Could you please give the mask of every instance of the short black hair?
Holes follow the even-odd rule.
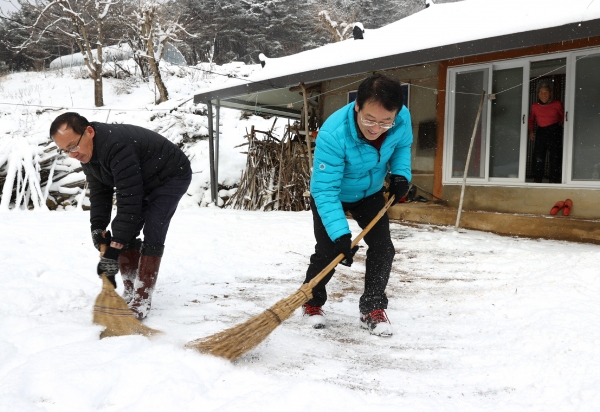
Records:
[[[402,87],[399,81],[381,73],[374,73],[363,81],[359,86],[357,93],[356,102],[360,111],[366,102],[370,102],[377,103],[384,107],[386,110],[399,112],[404,102]]]
[[[51,125],[49,134],[51,139],[53,139],[54,135],[62,125],[66,124],[67,128],[71,128],[74,132],[81,135],[90,124],[86,118],[75,112],[67,112],[62,114],[55,118]]]

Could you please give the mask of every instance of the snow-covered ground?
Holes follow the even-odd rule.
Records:
[[[325,308],[331,327],[317,331],[304,324],[299,311],[275,330],[263,344],[233,363],[183,348],[186,343],[238,324],[294,292],[302,281],[313,245],[311,212],[247,212],[213,208],[179,209],[172,223],[148,325],[165,333],[151,340],[136,335],[99,340],[100,327],[92,324],[92,306],[102,284],[95,274],[97,255],[88,233],[88,212],[4,212],[0,219],[0,411],[310,411],[319,408],[332,411],[399,410],[422,411],[596,411],[600,402],[600,281],[600,247],[593,245],[503,237],[476,231],[457,233],[446,227],[391,225],[397,254],[388,290],[390,301],[388,313],[396,332],[392,338],[376,338],[359,328],[357,308],[363,281],[365,248],[361,248],[352,268],[340,267],[329,286],[330,299]],[[360,230],[352,223],[354,235]]]

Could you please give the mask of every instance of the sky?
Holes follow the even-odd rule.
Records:
[[[330,298],[324,308],[330,326],[318,331],[306,325],[299,311],[277,328],[263,343],[233,363],[185,348],[186,343],[240,324],[296,291],[302,282],[314,245],[311,212],[253,212],[218,208],[210,202],[208,186],[208,146],[206,140],[182,143],[192,162],[194,178],[171,223],[151,312],[144,323],[165,333],[152,339],[132,335],[99,340],[101,327],[92,323],[92,307],[102,285],[95,273],[98,257],[89,232],[89,213],[69,204],[53,212],[44,207],[47,185],[36,177],[40,162],[50,161],[55,178],[80,166],[75,160],[57,159],[52,149],[45,153],[49,123],[64,110],[77,110],[91,120],[132,123],[155,130],[179,144],[184,134],[206,134],[206,118],[192,114],[198,108],[188,101],[193,93],[233,81],[224,75],[249,76],[261,67],[234,63],[224,66],[162,67],[172,100],[155,107],[153,84],[105,79],[105,108],[93,107],[92,81],[80,69],[10,74],[0,79],[0,165],[17,177],[0,189],[7,194],[16,186],[27,198],[26,188],[42,197],[32,211],[0,201],[0,411],[36,412],[103,411],[313,411],[316,405],[330,411],[595,411],[600,403],[600,278],[600,248],[596,245],[500,236],[482,232],[396,222],[390,226],[396,254],[387,293],[394,336],[386,339],[372,336],[358,326],[358,301],[362,292],[366,247],[363,243],[351,268],[339,267],[328,289]],[[253,116],[242,119],[239,112],[224,109],[221,114],[219,182],[228,186],[238,181],[246,161],[244,136],[253,124],[258,129],[269,129],[274,120]],[[82,190],[62,187],[84,176],[76,172],[51,184],[50,190],[79,200]],[[360,232],[354,221],[350,221],[353,238]],[[274,129],[280,134],[282,121]]]
[[[15,3],[8,0],[0,0],[0,11],[4,13],[11,13],[17,10],[19,9],[15,6]]]

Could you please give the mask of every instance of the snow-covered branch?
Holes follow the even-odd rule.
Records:
[[[348,39],[351,35],[352,31],[351,30],[354,26],[355,22],[348,23],[347,21],[343,21],[339,23],[331,18],[329,11],[323,10],[318,13],[318,17],[322,25],[327,31],[331,33],[334,42],[342,41]]]

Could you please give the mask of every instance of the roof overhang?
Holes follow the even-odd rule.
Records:
[[[362,74],[378,70],[385,70],[418,65],[491,53],[514,50],[531,47],[600,36],[600,18],[578,23],[572,23],[560,26],[516,33],[446,45],[376,58],[372,59],[296,73],[236,86],[213,90],[195,95],[194,103],[206,103],[210,101],[221,106],[299,119],[302,105],[302,97],[289,89],[302,83],[313,83]]]

